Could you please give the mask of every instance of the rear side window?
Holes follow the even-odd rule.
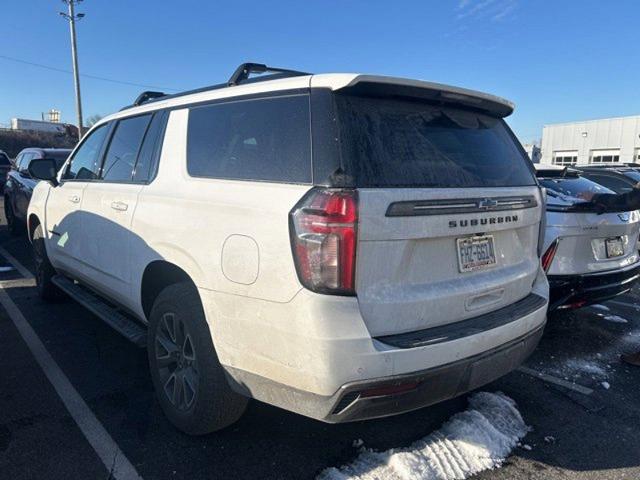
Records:
[[[295,183],[311,183],[311,145],[308,95],[298,95],[218,104],[192,108],[189,113],[187,155],[187,165],[189,174],[196,177],[269,181]]]
[[[127,182],[131,181],[138,154],[146,131],[152,115],[148,114],[124,119],[119,121],[116,126],[107,150],[102,170],[101,178],[106,181],[119,182]]]
[[[154,175],[155,171],[154,169],[160,152],[166,120],[166,112],[159,112],[154,115],[148,128],[138,157],[134,172],[133,179],[134,182],[148,182]]]
[[[81,181],[93,180],[97,178],[97,174],[100,166],[100,155],[106,135],[109,129],[107,123],[98,127],[87,136],[76,151],[71,161],[64,174],[64,179]]]
[[[527,160],[516,144],[514,138],[502,120],[473,111],[433,105],[417,101],[336,95],[341,134],[342,162],[347,177],[358,187],[433,187],[437,188],[482,187],[497,187],[535,185],[535,179]]]

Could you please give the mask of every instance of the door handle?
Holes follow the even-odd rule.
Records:
[[[119,201],[115,201],[111,203],[111,208],[115,210],[122,211],[126,211],[128,208],[128,204]]]
[[[77,195],[72,195],[68,197],[68,200],[73,203],[79,203],[80,201],[80,197]]]

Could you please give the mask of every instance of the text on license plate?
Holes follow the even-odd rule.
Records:
[[[459,266],[460,272],[469,272],[491,267],[496,264],[496,259],[494,243],[494,237],[490,235],[485,236],[481,236],[461,238],[457,238],[457,245]]]
[[[606,254],[607,258],[618,257],[624,255],[624,246],[622,237],[612,237],[614,238],[609,238],[605,240]]]

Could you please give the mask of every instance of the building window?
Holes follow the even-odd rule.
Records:
[[[619,155],[597,155],[592,157],[592,159],[591,163],[608,163],[619,162]]]
[[[603,150],[597,151],[591,151],[591,158],[590,163],[596,164],[609,163],[617,163],[620,161],[620,157],[619,150]]]
[[[553,163],[557,165],[575,165],[577,162],[577,155],[575,154],[559,153],[554,154]]]

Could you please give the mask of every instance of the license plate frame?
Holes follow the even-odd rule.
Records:
[[[497,261],[495,251],[495,239],[493,235],[481,235],[479,236],[456,238],[456,249],[459,271],[462,273],[474,272],[491,268],[497,266]],[[487,258],[477,258],[479,253],[483,254]]]
[[[624,244],[623,239],[621,236],[605,238],[605,252],[608,259],[612,258],[616,258],[620,257],[624,255]]]

